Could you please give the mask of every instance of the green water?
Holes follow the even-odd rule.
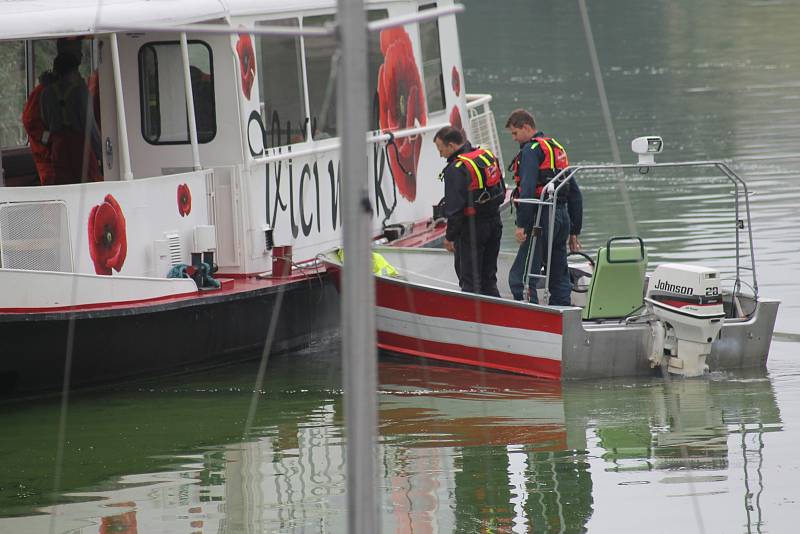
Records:
[[[384,532],[620,532],[793,532],[800,517],[798,441],[800,437],[800,299],[797,206],[800,196],[800,47],[795,28],[800,19],[797,2],[729,0],[587,1],[622,161],[633,162],[628,143],[636,135],[661,134],[666,144],[662,160],[722,159],[749,181],[761,295],[783,299],[767,371],[748,375],[715,375],[695,381],[625,380],[559,384],[502,374],[388,358],[380,360],[379,489]],[[345,480],[341,369],[334,338],[300,353],[271,359],[263,388],[253,395],[256,363],[205,373],[116,386],[102,391],[73,393],[68,401],[62,463],[57,463],[61,403],[56,400],[0,404],[0,533],[345,532]],[[500,128],[514,107],[530,107],[542,129],[567,145],[573,163],[613,160],[576,1],[468,0],[459,24],[467,90],[491,93]],[[679,259],[726,267],[731,260],[730,186],[722,180],[675,173],[625,174],[624,182],[639,233],[646,238],[651,262]],[[582,241],[589,251],[627,228],[618,177],[593,174],[581,180],[586,206]],[[510,139],[503,137],[506,160],[514,154]],[[514,249],[510,232],[504,246]]]

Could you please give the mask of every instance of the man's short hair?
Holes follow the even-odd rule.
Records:
[[[466,141],[462,130],[451,126],[446,126],[437,131],[433,140],[439,139],[446,144],[455,144],[460,146]]]
[[[505,128],[521,128],[528,125],[535,129],[536,127],[534,116],[526,110],[522,109],[515,109],[509,116],[505,125]]]

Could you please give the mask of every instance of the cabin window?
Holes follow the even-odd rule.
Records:
[[[312,133],[314,140],[337,136],[336,111],[337,103],[335,70],[333,77],[331,67],[333,55],[337,45],[333,36],[324,37],[305,37],[305,48]],[[368,129],[379,130],[378,117],[379,113],[377,88],[378,84],[378,73],[384,59],[380,47],[380,32],[369,32],[367,45],[368,65],[367,77],[369,99],[368,104]],[[332,15],[304,17],[304,26],[321,26],[335,21]],[[367,21],[373,21],[388,18],[388,12],[385,8],[367,11]]]
[[[334,53],[337,49],[338,44],[334,36],[310,36],[304,38],[310,110],[310,118],[312,137],[318,140],[337,136],[337,104],[335,71],[331,68]],[[333,23],[334,19],[333,15],[323,15],[319,16],[305,17],[303,21],[304,26],[320,27],[327,23]]]
[[[256,35],[256,47],[258,54],[257,72],[261,102],[261,113],[266,131],[265,141],[268,148],[303,142],[307,136],[306,122],[308,116],[306,112],[302,67],[301,41],[298,36]],[[258,25],[297,27],[299,23],[298,19],[261,21]]]
[[[28,94],[27,83],[25,45],[23,41],[0,42],[0,65],[3,65],[2,78],[0,85],[0,147],[19,147],[26,145],[27,139],[21,120],[22,111]]]
[[[140,96],[142,133],[146,141],[152,144],[185,144],[190,142],[184,82],[184,73],[179,41],[146,43],[139,51]],[[213,59],[210,47],[202,41],[188,41],[188,52],[196,122],[199,143],[208,143],[216,136]]]
[[[429,112],[442,111],[445,107],[445,95],[443,79],[438,18],[419,23],[420,36],[422,52],[422,65],[426,94],[427,107]],[[420,7],[421,10],[436,8],[436,4],[428,4]]]

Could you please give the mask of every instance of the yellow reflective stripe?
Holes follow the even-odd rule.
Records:
[[[480,155],[479,157],[487,166],[491,165],[491,161],[486,157],[484,155]]]
[[[551,165],[550,166],[552,171],[555,171],[553,150],[548,141],[543,138],[541,140],[544,145],[546,146],[550,156],[550,161]]]
[[[462,156],[458,156],[459,160],[469,163],[473,169],[476,174],[478,181],[480,190],[484,188],[483,181],[480,171],[475,162],[467,158]]]
[[[557,147],[563,151],[565,151],[564,150],[563,146],[559,144],[556,140],[551,138],[551,142],[557,146]]]
[[[459,161],[455,163],[455,167],[457,168],[461,166],[462,165],[461,161]]]

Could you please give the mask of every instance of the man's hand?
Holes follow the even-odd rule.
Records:
[[[570,252],[577,252],[581,250],[582,246],[578,238],[578,235],[570,235],[568,240],[568,244]]]
[[[524,229],[517,227],[515,231],[515,237],[518,243],[522,244],[525,240],[527,236]]]
[[[450,241],[445,238],[444,241],[444,246],[446,250],[452,253],[455,249],[454,244],[454,242]]]

